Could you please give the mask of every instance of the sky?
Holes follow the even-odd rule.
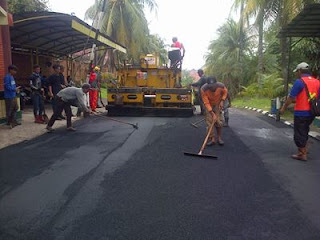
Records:
[[[205,63],[204,57],[207,51],[210,41],[216,39],[217,37],[216,31],[226,20],[230,15],[233,0],[157,0],[158,7],[157,12],[158,13],[146,11],[146,16],[149,23],[149,27],[151,34],[157,34],[164,39],[166,44],[171,44],[173,36],[177,37],[179,41],[183,43],[186,49],[186,53],[183,64],[183,69],[200,69]],[[83,20],[84,18],[85,12],[94,2],[94,0],[49,0],[49,6],[52,11],[67,13],[69,14],[73,13],[79,18]]]

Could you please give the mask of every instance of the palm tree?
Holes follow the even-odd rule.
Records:
[[[255,16],[257,25],[259,30],[259,36],[258,54],[259,56],[258,67],[259,77],[263,73],[264,67],[263,55],[264,23],[268,21],[276,21],[279,29],[280,29],[289,23],[303,8],[307,4],[318,2],[320,2],[319,0],[235,0],[235,7],[238,8],[240,3],[244,3],[242,2],[245,1],[245,6],[244,13],[246,17]],[[285,38],[280,39],[281,58],[282,74],[284,79],[288,80],[288,66],[289,58],[288,51],[289,53],[290,42]],[[261,78],[258,78],[259,86],[261,86]]]
[[[239,25],[241,23],[237,23],[233,20],[229,19],[223,26],[218,29],[218,38],[210,43],[208,50],[209,51],[206,57],[205,69],[207,74],[212,75],[216,75],[219,80],[226,82],[229,89],[232,93],[238,92],[240,90],[238,86],[239,86],[240,81],[243,81],[242,76],[243,66],[245,65],[239,62],[239,58],[243,52],[243,61],[246,55],[250,55],[251,39],[248,35],[248,28],[243,27],[242,34]]]
[[[149,53],[157,54],[159,56],[160,60],[160,64],[163,64],[167,63],[168,59],[168,53],[166,49],[166,46],[163,39],[158,35],[150,35],[148,38],[148,42],[144,53],[148,54]]]
[[[145,6],[148,6],[151,10],[157,7],[155,0],[109,0],[106,5],[106,9],[104,11],[104,15],[102,20],[102,24],[101,31],[120,43],[126,46],[128,50],[129,58],[132,60],[137,62],[141,53],[144,52],[146,46],[147,46],[149,34],[148,24],[143,10]],[[102,6],[101,1],[96,0],[95,4],[88,9],[86,13],[86,17],[94,20],[94,18],[97,14],[97,12],[101,11]]]
[[[241,12],[241,16],[242,21],[251,17],[256,17],[255,24],[254,24],[258,29],[258,84],[261,88],[261,77],[264,72],[264,59],[263,55],[264,47],[264,22],[268,20],[273,14],[274,2],[269,0],[235,0],[234,6],[237,10],[240,4]]]

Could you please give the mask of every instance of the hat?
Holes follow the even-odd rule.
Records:
[[[94,67],[94,71],[100,71],[100,67],[96,66]]]
[[[91,89],[91,85],[87,83],[85,83],[82,85],[82,89],[89,89],[90,90]]]
[[[309,69],[309,65],[305,62],[301,62],[301,63],[297,65],[297,66],[293,71],[293,72],[297,72],[299,70],[308,70]]]
[[[217,80],[215,76],[210,76],[206,78],[207,84],[213,84],[217,82]]]

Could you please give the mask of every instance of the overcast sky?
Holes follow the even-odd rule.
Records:
[[[184,60],[183,67],[189,69],[197,69],[204,65],[204,56],[207,52],[207,48],[211,40],[216,38],[216,30],[225,22],[229,15],[232,4],[234,0],[177,0],[157,0],[158,6],[157,14],[148,12],[146,13],[149,23],[149,27],[152,34],[158,34],[165,39],[166,43],[170,44],[173,36],[178,37],[179,41],[183,43],[186,49],[186,55]],[[85,12],[94,2],[94,0],[49,0],[49,5],[52,11],[61,12],[71,14],[72,12],[81,19],[84,19]]]

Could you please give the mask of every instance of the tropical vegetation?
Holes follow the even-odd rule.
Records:
[[[48,0],[9,0],[8,3],[9,12],[13,14],[17,14],[26,12],[37,11],[47,11],[48,9]]]
[[[237,96],[252,97],[263,97],[272,98],[276,96],[283,96],[287,94],[287,80],[289,88],[295,77],[288,69],[293,69],[296,64],[302,61],[306,61],[313,67],[319,66],[320,62],[320,52],[319,50],[320,42],[314,39],[300,39],[293,38],[291,43],[290,64],[288,68],[290,42],[285,38],[278,38],[278,34],[281,28],[290,22],[307,4],[320,2],[319,0],[234,0],[234,11],[240,10],[240,17],[239,21],[229,19],[222,25],[218,31],[218,37],[210,43],[206,57],[205,69],[210,74],[216,75],[221,81],[225,82],[232,94]]]
[[[139,59],[141,54],[156,53],[160,55],[160,58],[163,64],[166,60],[167,53],[166,53],[163,40],[157,35],[151,35],[149,31],[148,24],[144,11],[145,7],[148,7],[151,11],[156,11],[157,7],[155,0],[116,0],[110,1],[100,0],[96,0],[94,5],[89,8],[86,13],[86,17],[94,21],[98,19],[99,12],[103,12],[101,31],[109,36],[121,44],[127,47],[128,51],[127,56],[118,56],[122,59],[126,58],[133,64],[139,64]],[[114,56],[113,54],[109,54],[110,58]]]

